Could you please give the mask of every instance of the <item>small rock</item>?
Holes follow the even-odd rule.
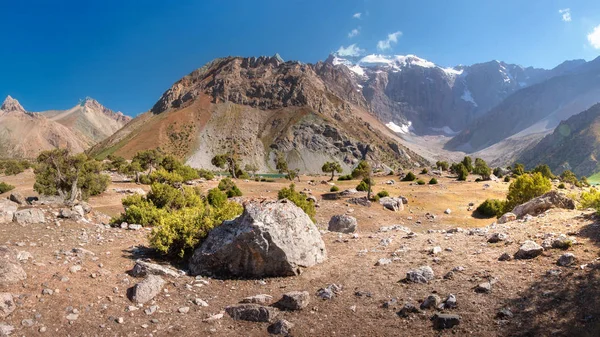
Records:
[[[205,301],[199,298],[195,298],[193,301],[194,304],[198,306],[204,307],[208,307],[208,303]]]
[[[438,295],[434,294],[430,295],[421,303],[420,308],[422,310],[433,308],[437,308],[440,304],[441,303],[441,299]]]
[[[29,327],[33,326],[35,323],[33,319],[25,319],[21,321],[22,326]]]
[[[504,224],[508,222],[515,221],[517,217],[514,213],[509,212],[507,213],[506,213],[499,218],[497,222],[499,224]]]
[[[406,281],[410,282],[419,283],[427,283],[432,280],[434,279],[434,273],[431,267],[427,266],[423,266],[413,270],[408,271],[406,277]]]
[[[235,320],[240,320],[258,322],[271,322],[276,317],[278,313],[277,309],[270,307],[260,305],[256,304],[242,304],[228,307],[224,310]]]
[[[157,311],[158,310],[158,306],[157,305],[153,305],[144,310],[145,314],[147,315],[151,315]]]
[[[270,334],[277,335],[286,335],[286,336],[291,334],[291,330],[294,326],[294,324],[286,320],[282,319],[276,322],[268,327],[268,331]]]
[[[576,258],[574,254],[570,253],[566,253],[562,255],[558,258],[557,265],[565,267],[568,266],[572,265],[575,262]]]
[[[461,319],[460,316],[452,314],[443,314],[437,313],[433,316],[432,321],[433,319],[433,325],[435,329],[448,329],[453,327],[459,324]]]
[[[388,258],[381,258],[376,262],[375,266],[383,266],[392,263],[392,260]]]
[[[416,306],[411,303],[405,303],[403,307],[397,314],[398,316],[406,318],[407,317],[412,313],[421,313],[421,312]]]
[[[0,336],[7,336],[11,335],[14,330],[14,327],[10,325],[2,323],[0,323]]]
[[[189,312],[190,311],[190,307],[184,306],[186,307],[180,307],[178,310],[179,313],[185,314]]]
[[[16,308],[16,306],[13,300],[13,297],[11,293],[0,293],[0,318],[5,318],[11,314]]]
[[[509,254],[505,252],[497,259],[500,261],[508,261],[512,260],[512,256]]]
[[[442,248],[438,246],[431,248],[429,252],[432,255],[436,255],[442,252]]]
[[[282,298],[277,302],[275,306],[283,310],[288,310],[292,311],[299,310],[303,309],[307,307],[310,301],[309,297],[311,297],[307,291],[295,291],[284,294]]]
[[[334,215],[330,220],[328,226],[328,230],[332,232],[349,233],[354,233],[357,228],[357,221],[354,217],[346,215]]]
[[[129,295],[131,301],[135,303],[142,304],[147,302],[151,300],[160,293],[164,284],[164,280],[160,276],[152,275],[148,275],[144,280],[138,283],[133,287],[132,287]]]
[[[489,282],[483,282],[485,283],[480,283],[475,289],[476,292],[481,293],[489,293],[491,290],[491,283]]]
[[[449,309],[456,308],[457,306],[457,300],[455,295],[451,294],[446,298],[446,299],[440,306],[441,309]]]
[[[260,295],[250,296],[252,297],[247,297],[241,300],[240,303],[247,303],[264,304],[271,303],[273,299],[274,298],[270,295],[264,294],[258,294]]]
[[[450,213],[451,215],[451,208],[450,210],[449,208],[445,210],[444,213],[449,215]]]
[[[509,237],[506,234],[502,233],[493,233],[488,239],[487,241],[490,243],[495,243],[503,241],[507,241],[505,240]]]
[[[71,313],[67,315],[66,318],[69,321],[74,321],[78,319],[79,315],[80,314],[75,313]]]
[[[497,312],[496,317],[500,319],[505,319],[514,317],[512,311],[507,308],[502,308]]]
[[[528,240],[527,239],[521,246],[519,250],[515,255],[515,259],[531,259],[536,257],[542,254],[543,250],[544,250],[543,247],[532,241]]]

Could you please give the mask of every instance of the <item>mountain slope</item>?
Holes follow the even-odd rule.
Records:
[[[121,112],[115,112],[103,106],[95,100],[87,97],[84,101],[72,108],[67,110],[54,110],[42,112],[43,115],[51,120],[66,126],[73,131],[77,133],[91,146],[113,134],[131,120],[131,118],[122,114]]]
[[[600,100],[600,58],[581,65],[565,75],[553,77],[535,85],[519,90],[510,96],[484,116],[471,123],[468,127],[446,144],[446,149],[472,152],[484,149],[518,133],[522,136],[530,134],[551,131],[560,121],[588,108]]]
[[[536,146],[522,154],[518,161],[524,163],[529,169],[541,163],[548,164],[554,173],[560,173],[567,169],[572,170],[577,176],[588,176],[600,171],[600,130],[600,104],[596,104],[587,110],[573,116],[559,124],[556,128],[553,133],[543,138]]]
[[[278,55],[272,57],[247,58],[233,57],[217,59],[183,78],[166,91],[150,111],[139,116],[108,139],[93,147],[89,153],[101,157],[113,153],[131,158],[138,150],[158,147],[185,159],[193,166],[211,168],[210,160],[214,155],[232,151],[238,154],[244,164],[251,163],[258,165],[263,171],[273,170],[276,153],[285,154],[291,168],[297,168],[304,172],[318,172],[325,161],[336,160],[348,169],[360,159],[370,158],[377,162],[392,165],[412,166],[425,163],[424,159],[400,145],[397,138],[367,112],[366,103],[349,71],[323,62],[314,65],[283,61]]]

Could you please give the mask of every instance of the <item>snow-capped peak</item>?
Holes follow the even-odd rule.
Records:
[[[329,57],[333,65],[344,65],[359,76],[364,76],[366,68],[388,68],[395,72],[401,71],[406,68],[416,67],[427,68],[437,68],[441,70],[450,77],[454,77],[462,74],[464,70],[460,67],[450,68],[443,68],[432,62],[414,55],[394,55],[370,54],[358,59],[351,60],[346,58],[342,58],[335,54]]]

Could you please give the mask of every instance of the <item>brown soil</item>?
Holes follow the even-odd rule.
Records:
[[[486,190],[483,183],[467,182],[459,183],[445,177],[435,186],[419,186],[404,182],[389,186],[382,184],[389,177],[379,177],[375,189],[409,197],[408,208],[395,214],[375,204],[369,208],[338,201],[320,201],[316,219],[319,226],[324,229],[331,215],[345,213],[357,217],[359,224],[358,238],[333,232],[323,234],[329,257],[325,263],[306,270],[298,277],[257,280],[226,280],[208,279],[209,285],[197,287],[192,277],[168,278],[164,292],[138,310],[128,312],[127,308],[133,304],[126,298],[126,290],[139,281],[127,274],[137,257],[146,256],[147,230],[133,231],[98,226],[98,218],[89,223],[51,220],[43,225],[0,225],[0,243],[32,254],[34,259],[22,264],[28,275],[27,281],[2,289],[19,296],[17,308],[12,315],[0,321],[15,327],[15,335],[90,336],[266,336],[268,324],[234,321],[226,315],[212,322],[201,321],[248,296],[270,293],[276,301],[287,291],[304,290],[311,292],[311,302],[307,309],[296,312],[284,312],[279,315],[295,324],[293,336],[391,336],[470,335],[477,336],[522,335],[597,336],[600,332],[597,270],[594,265],[598,251],[599,225],[589,212],[552,210],[527,222],[509,223],[506,229],[490,229],[507,233],[511,241],[488,245],[485,236],[456,233],[451,235],[438,231],[458,227],[467,228],[488,226],[494,220],[473,218],[467,208],[469,201],[477,205],[487,198],[504,196],[507,183],[492,183]],[[556,260],[565,251],[552,249],[532,260],[497,261],[502,252],[514,254],[523,240],[530,239],[541,244],[543,233],[575,234],[578,244],[568,249],[579,258],[575,267],[557,267]],[[396,313],[406,301],[416,304],[432,293],[436,293],[443,299],[449,294],[457,295],[458,307],[447,311],[461,316],[461,324],[447,331],[434,331],[430,318],[436,311],[431,309],[402,319]],[[274,197],[277,190],[290,183],[282,180],[275,183],[237,182],[247,197]],[[107,193],[89,201],[98,210],[114,214],[120,211],[120,197],[111,189],[124,186],[113,184]],[[400,282],[409,270],[424,265],[432,266],[436,279],[428,284],[409,284]],[[29,171],[15,177],[1,177],[26,195],[32,195],[33,174]],[[315,296],[316,290],[332,283],[343,285],[343,291],[332,300],[322,301]],[[380,227],[396,224],[407,226],[419,235],[409,240],[401,231],[379,232]],[[329,190],[328,184],[309,185],[307,176],[297,186],[319,196]],[[69,257],[59,252],[81,246],[95,253],[94,257]],[[488,295],[474,292],[476,284],[497,278]],[[498,309],[507,307],[515,316],[504,321],[495,318]],[[79,318],[71,325],[66,319],[70,307],[79,309]],[[385,266],[374,266],[380,258],[391,258],[394,253],[399,259]],[[454,273],[453,279],[443,279],[444,274],[458,266],[464,267],[464,271]],[[397,297],[398,304],[388,309],[381,308],[382,302]],[[146,315],[143,310],[154,303],[161,308],[152,315]],[[190,302],[195,298],[201,298],[209,303],[209,307],[199,307]],[[434,258],[427,251],[438,245],[444,250]],[[352,181],[339,183],[342,189],[352,187],[357,183]],[[70,274],[69,268],[79,263],[84,269]],[[35,324],[28,328],[20,323],[26,319],[33,319]],[[59,290],[52,295],[41,295],[44,288]],[[187,315],[176,312],[183,305],[191,308]],[[556,277],[546,273],[553,269],[562,271]],[[388,246],[380,245],[380,240],[392,238]],[[356,291],[369,292],[371,296],[356,296]],[[427,221],[426,213],[436,214],[436,219]],[[213,187],[217,182],[208,182],[201,186]],[[453,211],[449,216],[443,213],[447,207]],[[67,276],[69,280],[62,283],[61,276]],[[45,333],[38,332],[41,327],[48,329]],[[125,323],[115,323],[122,316]]]

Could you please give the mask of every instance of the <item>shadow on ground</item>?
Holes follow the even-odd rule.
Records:
[[[514,316],[501,330],[503,335],[512,336],[600,336],[600,262],[589,264],[583,271],[579,267],[581,263],[587,263],[591,261],[580,261],[572,267],[555,267],[524,291],[519,298],[509,299],[505,305],[513,312]],[[577,233],[577,237],[581,239],[588,238],[596,247],[600,246],[600,220],[589,217],[590,224],[585,226]]]

